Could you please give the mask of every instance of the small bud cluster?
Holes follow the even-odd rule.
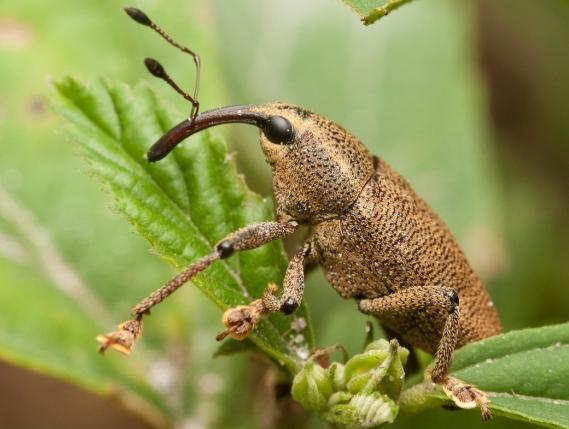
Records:
[[[335,362],[326,368],[319,365],[314,358],[309,359],[294,379],[292,389],[292,397],[306,409],[319,412],[324,419],[332,423],[347,425],[352,428],[373,428],[393,421],[397,415],[399,408],[397,404],[404,382],[404,372],[403,368],[409,353],[407,349],[400,347],[396,340],[388,341],[381,339],[368,344],[363,353],[354,356],[344,364]]]

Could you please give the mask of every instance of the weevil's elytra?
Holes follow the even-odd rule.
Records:
[[[487,292],[446,225],[415,192],[406,180],[381,159],[373,156],[360,141],[338,125],[317,114],[292,105],[280,103],[269,104],[225,107],[195,115],[175,126],[151,147],[147,155],[150,162],[161,160],[178,144],[191,135],[210,127],[230,123],[245,123],[260,128],[261,147],[271,168],[277,220],[251,225],[234,232],[219,242],[214,249],[136,306],[132,315],[141,323],[142,316],[191,278],[219,259],[228,257],[235,252],[254,248],[293,233],[300,223],[311,227],[311,236],[292,258],[286,272],[280,297],[275,295],[276,285],[269,285],[263,296],[248,305],[228,310],[224,316],[225,330],[217,339],[230,335],[238,339],[244,339],[267,313],[280,311],[288,314],[296,309],[302,300],[304,285],[304,261],[308,260],[321,266],[329,282],[343,298],[355,298],[361,312],[373,315],[387,328],[408,344],[424,349],[435,356],[431,376],[461,408],[479,406],[484,420],[490,417],[484,393],[448,375],[454,348],[501,332],[500,321]],[[109,334],[103,348],[111,346],[116,334]]]

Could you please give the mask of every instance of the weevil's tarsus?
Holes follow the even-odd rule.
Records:
[[[268,313],[268,309],[264,306],[262,298],[254,301],[248,305],[244,305],[231,308],[225,311],[222,317],[222,321],[226,328],[225,330],[216,335],[216,340],[220,341],[229,336],[237,340],[244,340],[250,333],[254,331],[258,323],[265,314]]]
[[[199,112],[199,91],[200,81],[201,59],[195,52],[173,40],[165,31],[154,23],[147,15],[137,8],[127,7],[124,10],[133,20],[152,29],[171,45],[183,52],[192,56],[196,68],[194,92],[193,96],[189,96],[186,92],[182,91],[176,83],[164,72],[164,76],[159,76],[150,69],[145,60],[145,63],[150,72],[155,76],[164,80],[177,92],[192,104],[192,108],[190,114],[190,121],[197,116]],[[164,71],[163,67],[157,62],[155,63]]]
[[[109,348],[113,349],[125,355],[129,355],[137,341],[139,340],[142,333],[143,325],[142,318],[141,316],[122,323],[117,326],[117,331],[105,334],[98,335],[96,339],[100,344],[99,351],[102,355]]]
[[[480,408],[482,420],[487,421],[491,419],[492,417],[488,404],[488,399],[486,393],[478,389],[473,386],[453,377],[448,376],[441,385],[442,389],[450,399],[452,399],[456,406],[463,409],[467,409]]]

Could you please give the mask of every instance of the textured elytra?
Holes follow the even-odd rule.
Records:
[[[376,298],[390,295],[405,288],[410,290],[399,300],[415,303],[413,310],[405,311],[404,302],[396,303],[377,316],[388,327],[408,342],[433,353],[438,345],[444,323],[448,314],[444,306],[428,306],[423,300],[415,302],[413,292],[414,288],[433,287],[450,288],[458,292],[461,311],[461,324],[458,346],[500,333],[501,329],[497,314],[487,293],[451,233],[442,221],[414,191],[404,179],[384,162],[378,160],[376,173],[366,185],[354,205],[346,212],[334,219],[322,222],[315,226],[313,242],[328,279],[341,296],[348,298]]]

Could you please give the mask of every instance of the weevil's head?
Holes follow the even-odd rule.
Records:
[[[181,141],[200,130],[225,123],[245,123],[257,126],[261,132],[261,146],[272,169],[274,194],[279,210],[299,221],[310,223],[336,216],[346,210],[356,199],[364,186],[373,174],[373,158],[360,142],[341,127],[319,115],[294,106],[280,103],[272,103],[261,105],[231,106],[202,113],[192,120],[188,119],[179,124],[163,136],[148,152],[148,160],[157,161],[165,156]]]

